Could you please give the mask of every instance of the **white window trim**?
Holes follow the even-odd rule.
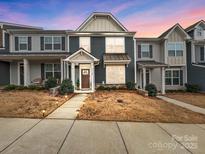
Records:
[[[154,58],[150,58],[150,44],[146,43],[139,44],[141,45],[141,58],[139,59],[146,59],[144,60],[148,59],[152,59]],[[143,52],[142,49],[142,45],[148,46],[148,51],[145,51],[149,53],[149,56],[147,57],[143,57],[143,53],[142,55]]]
[[[181,78],[180,73],[181,69],[174,68],[176,69],[166,69],[165,72],[165,86],[182,86],[180,85],[181,81]],[[179,78],[178,76],[179,80],[179,84],[173,84],[173,76],[173,71],[179,71]],[[169,85],[166,84],[166,78],[171,78],[171,84]],[[171,77],[166,77],[166,71],[171,71]],[[174,78],[178,78],[176,77],[174,77]]]
[[[107,38],[123,38],[123,52],[118,52],[121,53],[125,53],[125,37],[105,37],[105,53],[110,53],[112,52],[107,52]]]
[[[199,58],[199,61],[202,63],[205,62],[205,45],[204,45],[204,61],[201,61],[201,53],[199,53],[199,56],[200,56]],[[202,52],[200,51],[201,49],[199,50],[199,52]],[[201,48],[201,47],[200,47]]]
[[[44,51],[62,51],[62,36],[52,36],[46,35],[48,36],[44,36]],[[52,49],[46,49],[45,46],[46,42],[45,44],[45,38],[47,37],[51,37],[52,39],[52,44],[51,42],[52,46]],[[54,37],[60,37],[60,49],[54,49]]]
[[[18,38],[18,46],[19,50],[17,51],[28,51],[28,36],[17,36]],[[23,50],[20,49],[20,38],[22,37],[26,37],[27,43],[27,49]]]
[[[184,50],[185,52],[184,48],[185,50],[184,43],[185,42],[168,42],[167,48],[167,52],[168,52],[167,56],[170,57],[183,57],[185,53]],[[182,48],[183,54],[183,56],[177,56],[176,51],[179,51],[177,50],[176,49],[176,45],[179,44],[183,45],[183,50]],[[174,51],[175,51],[175,55],[173,56],[169,56],[169,48],[168,47],[171,43],[172,44],[175,46]]]
[[[89,43],[88,42],[89,48],[88,52],[91,52],[91,38],[89,37],[79,37],[79,47],[84,49],[84,47],[82,47],[81,42],[82,44],[81,40],[82,42],[82,38],[87,38]],[[86,51],[88,50],[86,49],[85,49]]]
[[[49,78],[46,78],[46,74],[47,72],[51,72],[51,71],[46,71],[46,65],[52,65],[52,75],[53,79],[54,77],[54,73],[57,72],[61,72],[61,70],[59,71],[54,71],[54,65],[57,64],[62,65],[59,63],[45,63],[44,66],[44,78],[47,79]]]

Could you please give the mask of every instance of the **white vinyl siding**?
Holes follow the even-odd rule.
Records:
[[[106,68],[106,84],[125,84],[125,65],[121,65],[115,66],[111,65],[107,65]]]
[[[27,51],[28,49],[28,37],[24,36],[20,36],[19,39],[19,50],[22,51]]]
[[[125,53],[125,42],[124,37],[106,37],[106,53]]]
[[[62,42],[61,39],[63,39],[59,36],[45,36],[44,39],[44,49],[47,50],[61,50],[62,46]]]
[[[80,48],[82,48],[89,52],[90,52],[90,37],[80,37],[79,41],[80,39],[79,43],[80,41],[79,45],[80,43]]]

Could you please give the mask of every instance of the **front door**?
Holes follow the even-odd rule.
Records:
[[[90,70],[88,69],[82,69],[81,72],[81,88],[87,89],[85,88],[90,88]]]
[[[19,67],[20,65],[19,69],[21,70],[19,70],[20,74],[20,85],[24,85],[24,67],[23,63],[20,63]]]

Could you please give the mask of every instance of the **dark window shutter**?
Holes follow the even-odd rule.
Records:
[[[141,58],[141,45],[138,45],[138,58]]]
[[[65,50],[65,37],[62,37],[62,50]]]
[[[15,37],[15,51],[18,51],[19,49],[19,41],[18,37]]]
[[[183,70],[180,70],[180,85],[183,86]]]
[[[152,45],[149,45],[150,54],[150,58],[153,58],[153,49]]]
[[[45,72],[44,69],[44,64],[42,62],[41,67],[41,79],[44,80],[45,79],[44,72]]]
[[[44,37],[40,37],[40,42],[41,50],[44,50]]]
[[[30,37],[28,37],[28,50],[31,51],[32,49],[32,38]]]
[[[205,60],[204,57],[205,56],[204,53],[205,55],[204,47],[200,47],[200,60],[203,61]]]

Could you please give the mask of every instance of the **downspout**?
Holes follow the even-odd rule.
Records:
[[[136,72],[137,74],[136,69],[136,41],[133,35],[134,47],[134,81],[136,85],[137,83],[137,77]]]

